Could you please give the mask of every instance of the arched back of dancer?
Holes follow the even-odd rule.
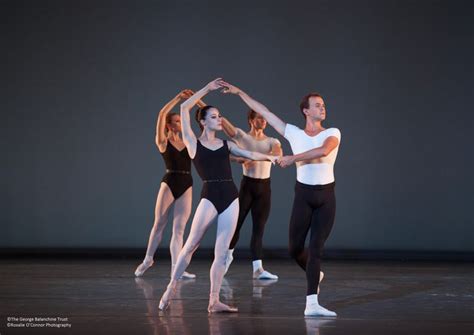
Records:
[[[250,108],[261,114],[274,129],[289,141],[294,155],[279,158],[278,162],[283,168],[296,162],[297,172],[297,179],[295,187],[295,195],[289,229],[289,251],[292,258],[306,271],[307,289],[305,316],[336,316],[336,313],[319,305],[318,298],[319,283],[322,278],[320,270],[321,256],[324,244],[328,237],[334,224],[336,204],[334,188],[335,182],[333,168],[337,156],[341,135],[337,128],[324,129],[322,123],[326,117],[326,109],[322,96],[316,93],[306,95],[300,105],[301,112],[305,118],[305,126],[304,130],[283,121],[270,111],[263,105],[235,86],[224,82],[224,92],[238,95]],[[305,249],[305,241],[309,231],[310,237],[309,247]]]
[[[253,225],[250,246],[252,257],[253,279],[278,279],[278,276],[264,270],[262,262],[262,249],[264,229],[269,216],[271,205],[271,182],[270,178],[271,166],[271,162],[265,161],[259,161],[239,160],[242,164],[243,172],[239,193],[239,202],[240,206],[237,227],[227,252],[226,273],[233,259],[234,249],[239,239],[240,234],[240,230],[248,214],[251,210],[252,221]],[[247,115],[247,119],[251,130],[247,133],[241,129],[236,127],[227,119],[223,117],[223,128],[225,133],[240,147],[246,150],[253,151],[278,156],[282,155],[281,145],[278,139],[266,136],[264,132],[267,123],[265,119],[254,111],[250,110]]]
[[[222,118],[217,107],[207,106],[199,109],[196,118],[202,130],[202,134],[197,139],[192,130],[189,113],[191,108],[203,97],[211,91],[222,88],[220,79],[216,79],[197,92],[181,105],[181,116],[184,142],[193,161],[196,169],[203,181],[203,186],[200,200],[193,219],[190,233],[183,248],[180,253],[170,282],[160,301],[159,309],[165,310],[169,305],[174,293],[178,279],[188,266],[205,233],[212,223],[217,221],[217,232],[214,253],[214,259],[210,271],[210,296],[208,308],[208,312],[237,312],[237,308],[231,307],[220,302],[219,295],[225,269],[226,253],[235,230],[238,216],[239,206],[237,189],[232,179],[229,155],[239,156],[254,160],[268,160],[275,161],[276,157],[248,151],[241,149],[233,143],[221,140],[215,136],[216,131],[222,130]]]
[[[192,203],[192,191],[191,160],[181,137],[181,116],[171,112],[175,105],[193,95],[193,91],[188,89],[182,91],[166,104],[159,113],[157,121],[155,142],[164,160],[166,167],[166,173],[162,179],[156,202],[153,227],[150,233],[146,254],[144,260],[135,270],[135,276],[140,277],[154,264],[153,257],[162,239],[164,229],[167,224],[167,219],[170,208],[174,203],[173,218],[173,228],[170,246],[172,265],[171,274],[183,244],[183,237],[186,223],[190,215]],[[192,279],[197,276],[184,271],[182,278]],[[206,105],[200,100],[198,104],[202,107]]]

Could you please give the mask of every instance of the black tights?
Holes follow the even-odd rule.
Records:
[[[239,193],[239,203],[240,207],[237,227],[230,245],[229,249],[234,249],[239,239],[239,233],[242,226],[249,211],[251,210],[253,225],[251,241],[250,246],[253,260],[257,260],[262,259],[262,244],[265,225],[269,215],[271,204],[271,187],[270,178],[264,179],[259,179],[243,176]]]
[[[289,251],[290,255],[306,273],[307,281],[307,295],[316,294],[319,285],[320,265],[321,257],[324,244],[328,237],[334,224],[336,205],[334,187],[335,183],[324,185],[306,185],[296,181],[295,190],[295,194],[292,212],[289,229]],[[305,248],[305,241],[310,228],[311,230],[309,247]]]

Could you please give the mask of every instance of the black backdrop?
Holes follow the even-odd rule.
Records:
[[[304,122],[297,108],[301,97],[310,91],[321,91],[329,108],[326,126],[339,127],[343,136],[336,167],[338,209],[335,226],[327,246],[334,249],[474,251],[472,153],[473,111],[474,7],[471,1],[369,1],[223,2],[165,1],[1,1],[2,87],[1,97],[2,151],[1,224],[0,247],[145,247],[152,221],[154,204],[164,166],[153,141],[157,111],[182,88],[198,89],[219,75],[247,91],[287,122],[302,126]],[[264,241],[267,248],[285,248],[295,175],[295,168],[273,168],[273,206]],[[244,129],[246,106],[236,97],[212,93],[204,100],[219,107],[223,114]],[[239,245],[248,246],[250,225],[246,223]],[[200,192],[200,182],[195,173],[194,209]],[[203,246],[212,246],[215,238],[211,232],[203,242]],[[235,181],[240,182],[240,167],[233,166]],[[289,152],[289,144],[282,138],[284,151]],[[169,228],[162,244],[168,245]]]

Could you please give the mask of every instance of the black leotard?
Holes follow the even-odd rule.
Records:
[[[193,160],[196,169],[203,182],[203,186],[201,194],[201,198],[208,199],[215,207],[219,215],[238,197],[238,191],[233,181],[229,155],[229,149],[226,140],[223,140],[223,146],[215,150],[211,150],[203,146],[199,140],[197,140],[196,154]]]
[[[162,181],[168,185],[174,198],[177,199],[184,194],[187,189],[192,186],[193,182],[191,174],[191,161],[186,147],[180,151],[175,148],[168,139],[166,149],[162,154],[167,170],[162,180]]]

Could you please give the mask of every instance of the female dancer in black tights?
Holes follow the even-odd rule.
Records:
[[[216,79],[197,92],[181,105],[181,114],[183,137],[184,142],[193,161],[197,171],[203,181],[203,188],[201,194],[201,199],[194,215],[190,233],[183,248],[180,253],[169,284],[160,301],[159,308],[163,310],[168,307],[174,293],[178,279],[188,266],[205,233],[212,223],[217,221],[217,233],[215,245],[215,255],[210,272],[210,296],[208,308],[208,312],[237,312],[237,308],[231,307],[220,302],[219,295],[225,268],[226,253],[235,230],[239,211],[238,192],[232,178],[229,156],[231,154],[254,160],[266,160],[275,161],[277,157],[241,149],[233,143],[221,140],[215,136],[216,131],[222,130],[222,118],[217,108],[209,106],[199,109],[196,118],[202,130],[201,136],[197,139],[191,128],[189,111],[201,98],[211,91],[222,88],[221,79]]]
[[[156,202],[154,223],[150,234],[145,258],[135,271],[135,276],[139,277],[154,264],[153,257],[162,238],[164,229],[167,223],[168,211],[174,203],[173,230],[170,245],[172,272],[179,253],[183,245],[183,237],[186,223],[190,216],[192,201],[192,189],[191,160],[183,141],[180,136],[181,130],[181,116],[170,112],[176,104],[192,96],[194,92],[188,89],[182,91],[164,106],[159,113],[156,128],[155,142],[164,160],[167,169],[161,183]],[[181,278],[195,278],[194,274],[184,272]],[[197,104],[202,107],[206,105],[200,100]]]

